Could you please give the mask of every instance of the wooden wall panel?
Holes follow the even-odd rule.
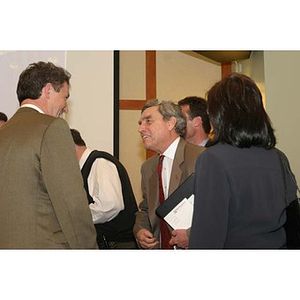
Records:
[[[156,98],[156,51],[146,51],[146,100],[126,100],[124,99],[119,101],[119,109],[124,110],[141,110],[145,104],[147,100]],[[155,152],[148,150],[146,150],[146,158],[148,158],[156,154]]]

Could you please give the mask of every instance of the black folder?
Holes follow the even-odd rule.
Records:
[[[194,195],[194,189],[195,173],[193,173],[167,198],[156,210],[156,214],[161,218],[163,218],[179,204],[183,199],[187,198],[188,199],[193,193]]]

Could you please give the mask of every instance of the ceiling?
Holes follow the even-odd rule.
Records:
[[[208,58],[220,63],[225,63],[234,61],[238,61],[242,60],[249,59],[251,54],[251,51],[203,51],[195,50],[193,51]]]

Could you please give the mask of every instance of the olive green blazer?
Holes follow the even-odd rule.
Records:
[[[96,234],[87,200],[70,130],[65,120],[40,113],[33,109],[24,107],[19,109],[11,119],[0,129],[0,248],[36,249],[65,248],[82,249],[97,248],[96,239]]]

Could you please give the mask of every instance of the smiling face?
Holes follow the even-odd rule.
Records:
[[[164,120],[163,117],[159,111],[157,106],[153,106],[144,110],[141,116],[139,123],[139,127],[138,131],[141,135],[145,149],[154,151],[159,153],[163,153],[174,140],[179,135],[175,133],[174,126],[175,128],[176,120],[177,119],[173,118],[169,121]]]
[[[49,114],[55,117],[57,117],[64,113],[68,112],[67,100],[69,97],[69,85],[66,83],[64,83],[61,88],[59,92],[56,92],[52,86],[49,89]]]

